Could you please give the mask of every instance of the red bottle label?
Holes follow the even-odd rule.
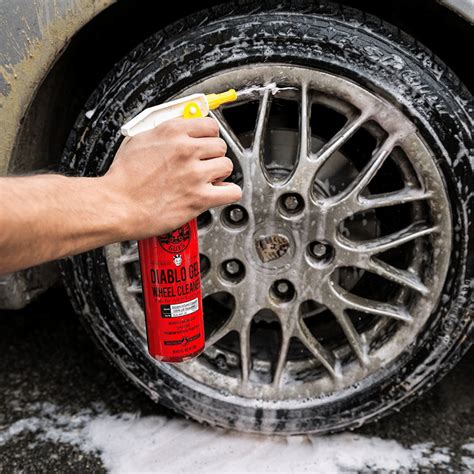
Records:
[[[171,232],[160,236],[139,241],[139,249],[143,291],[146,319],[148,346],[150,355],[160,360],[168,362],[179,362],[196,356],[203,350],[205,341],[204,331],[197,228],[196,219]]]

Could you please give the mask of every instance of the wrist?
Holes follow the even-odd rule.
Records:
[[[111,236],[113,235],[113,240],[117,242],[133,239],[140,230],[138,224],[140,211],[137,207],[133,199],[124,192],[107,174],[103,176],[95,179],[99,180],[97,188],[100,189],[101,199],[104,211],[110,219],[109,223]]]

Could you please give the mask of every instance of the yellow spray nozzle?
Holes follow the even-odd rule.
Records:
[[[210,94],[206,95],[207,102],[210,110],[216,109],[223,104],[237,100],[237,93],[234,89],[230,89],[227,91],[222,93],[214,94]]]
[[[197,93],[155,106],[146,109],[122,126],[121,129],[122,134],[126,136],[134,136],[138,134],[152,129],[167,120],[180,117],[191,118],[207,116],[210,110],[215,109],[223,104],[237,100],[238,94],[234,89],[230,89],[222,93],[205,95],[201,93]]]

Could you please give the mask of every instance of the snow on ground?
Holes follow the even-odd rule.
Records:
[[[436,447],[429,443],[405,447],[395,441],[349,433],[320,437],[312,436],[270,437],[251,435],[204,427],[196,423],[181,419],[170,419],[160,416],[141,416],[129,413],[111,415],[101,406],[74,412],[68,412],[48,403],[31,405],[28,410],[32,415],[17,421],[9,426],[0,427],[0,447],[21,434],[33,433],[36,439],[35,443],[46,441],[70,444],[85,452],[94,452],[99,455],[106,468],[112,472],[163,472],[184,473],[189,471],[210,473],[233,472],[316,472],[333,473],[371,469],[393,471],[406,471],[422,467],[441,467],[449,465],[451,456],[448,448]],[[462,460],[468,469],[474,466],[474,443],[470,442],[462,446],[465,453]]]

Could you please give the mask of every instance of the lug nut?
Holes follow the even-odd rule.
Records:
[[[278,292],[283,294],[288,292],[289,290],[289,286],[287,282],[283,281],[279,281],[276,286],[276,288]]]
[[[232,261],[228,261],[225,265],[225,270],[228,274],[233,275],[234,275],[238,274],[240,270],[240,266],[238,262],[234,260],[230,260]]]
[[[237,207],[232,209],[229,211],[229,218],[232,222],[237,223],[241,222],[243,220],[244,216],[243,210],[241,208]]]
[[[226,280],[233,283],[237,283],[241,281],[245,276],[245,267],[242,262],[236,259],[232,259],[222,262],[220,269],[221,276]]]
[[[271,295],[279,302],[287,302],[293,299],[295,294],[295,290],[293,285],[290,281],[282,279],[283,280],[278,280],[274,282],[271,288]]]
[[[248,221],[248,216],[247,212],[243,206],[237,205],[232,205],[227,207],[224,211],[223,216],[225,222],[232,227],[238,226],[242,226]]]
[[[295,196],[291,195],[289,196],[287,196],[284,200],[284,205],[286,209],[290,210],[294,210],[298,207],[299,203],[297,198]]]
[[[318,241],[313,241],[308,246],[308,252],[311,257],[319,263],[327,263],[331,261],[334,254],[334,250],[330,244],[324,242]]]
[[[228,369],[228,366],[227,361],[225,356],[221,354],[220,354],[215,358],[215,362],[218,368],[222,370],[224,370]]]
[[[291,214],[295,214],[300,212],[304,208],[304,203],[303,199],[299,194],[295,193],[289,193],[283,194],[280,198],[280,205],[282,210],[287,213]]]
[[[327,252],[327,248],[325,244],[321,243],[317,242],[319,243],[314,243],[311,248],[311,251],[315,257],[321,258],[325,256]]]

